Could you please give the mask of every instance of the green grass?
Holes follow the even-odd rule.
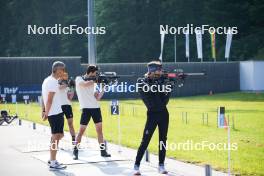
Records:
[[[233,93],[219,94],[211,96],[201,96],[178,98],[171,99],[168,106],[170,114],[170,121],[168,139],[168,143],[178,143],[188,141],[198,142],[207,141],[211,143],[227,143],[227,131],[223,129],[218,129],[216,126],[217,106],[226,106],[226,113],[230,118],[234,115],[235,129],[231,129],[231,142],[238,144],[238,150],[231,151],[232,163],[232,173],[244,175],[264,175],[264,94],[244,93],[237,92]],[[122,145],[134,148],[138,147],[140,143],[146,119],[146,109],[141,100],[120,100],[121,112],[121,127],[122,135],[121,139]],[[166,156],[187,162],[191,162],[200,165],[207,164],[211,164],[216,170],[227,171],[227,151],[220,151],[214,150],[212,151],[208,149],[202,150],[168,150]],[[117,116],[109,116],[109,101],[101,101],[103,117],[104,134],[106,139],[117,144],[118,127]],[[48,123],[42,121],[40,116],[41,110],[39,105],[35,103],[28,106],[23,104],[19,104],[18,109],[19,114],[22,118],[44,124],[48,125]],[[79,126],[80,112],[78,102],[73,102],[74,118],[74,125],[77,130]],[[158,134],[157,129],[149,146],[149,150],[153,153],[158,153]],[[202,125],[202,112],[207,112],[209,116],[209,126]],[[88,130],[86,134],[91,137],[95,137],[96,135],[93,123],[90,123]],[[188,124],[183,123],[181,117],[181,112],[188,112]],[[7,107],[13,112],[15,112],[15,105],[8,104]],[[29,117],[24,116],[29,111]],[[68,130],[67,124],[64,129]]]

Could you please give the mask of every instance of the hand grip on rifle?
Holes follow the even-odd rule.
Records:
[[[58,83],[61,85],[65,85],[69,87],[70,89],[74,89],[75,87],[75,79],[74,81],[73,77],[68,78],[70,77],[68,77],[68,73],[65,72],[63,76],[58,80]]]

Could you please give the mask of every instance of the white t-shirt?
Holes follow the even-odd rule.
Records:
[[[59,95],[61,102],[62,105],[71,105],[71,102],[68,98],[68,93],[70,90],[70,88],[69,87],[65,87],[67,88],[59,89]]]
[[[45,106],[45,110],[46,109],[46,105],[48,98],[49,91],[50,92],[55,92],[52,103],[48,116],[55,115],[62,113],[60,97],[59,96],[59,87],[58,80],[54,78],[54,77],[50,75],[43,81],[42,88],[42,95]]]
[[[85,82],[81,76],[77,76],[75,81],[76,83],[76,91],[80,105],[81,110],[82,109],[87,108],[100,108],[99,102],[96,99],[94,95],[95,91],[95,88],[93,88],[97,85],[95,83],[94,86],[85,87],[81,86],[80,85],[81,82]]]

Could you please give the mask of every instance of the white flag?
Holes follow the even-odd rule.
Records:
[[[230,30],[229,29],[227,35],[226,39],[225,54],[225,58],[228,59],[230,55],[230,51],[232,39],[232,34]]]
[[[202,44],[202,35],[201,30],[196,30],[196,37],[197,51],[198,58],[202,60],[203,59]]]
[[[186,58],[188,58],[188,60],[190,55],[189,54],[189,33],[187,30],[185,34],[186,41],[185,45],[186,51]]]
[[[161,50],[159,58],[160,61],[162,62],[163,49],[165,36],[165,31],[160,31],[161,35]]]

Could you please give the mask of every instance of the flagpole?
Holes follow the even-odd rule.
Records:
[[[174,58],[176,64],[177,61],[176,48],[176,33],[174,36]]]
[[[95,34],[88,34],[88,64],[96,64],[97,60],[96,62],[96,41]],[[94,10],[94,0],[87,0],[87,9],[88,13],[87,11],[88,23],[88,27],[95,27]]]
[[[227,125],[228,131],[228,176],[232,175],[231,174],[231,149],[230,134],[230,126],[228,121],[228,127]]]

